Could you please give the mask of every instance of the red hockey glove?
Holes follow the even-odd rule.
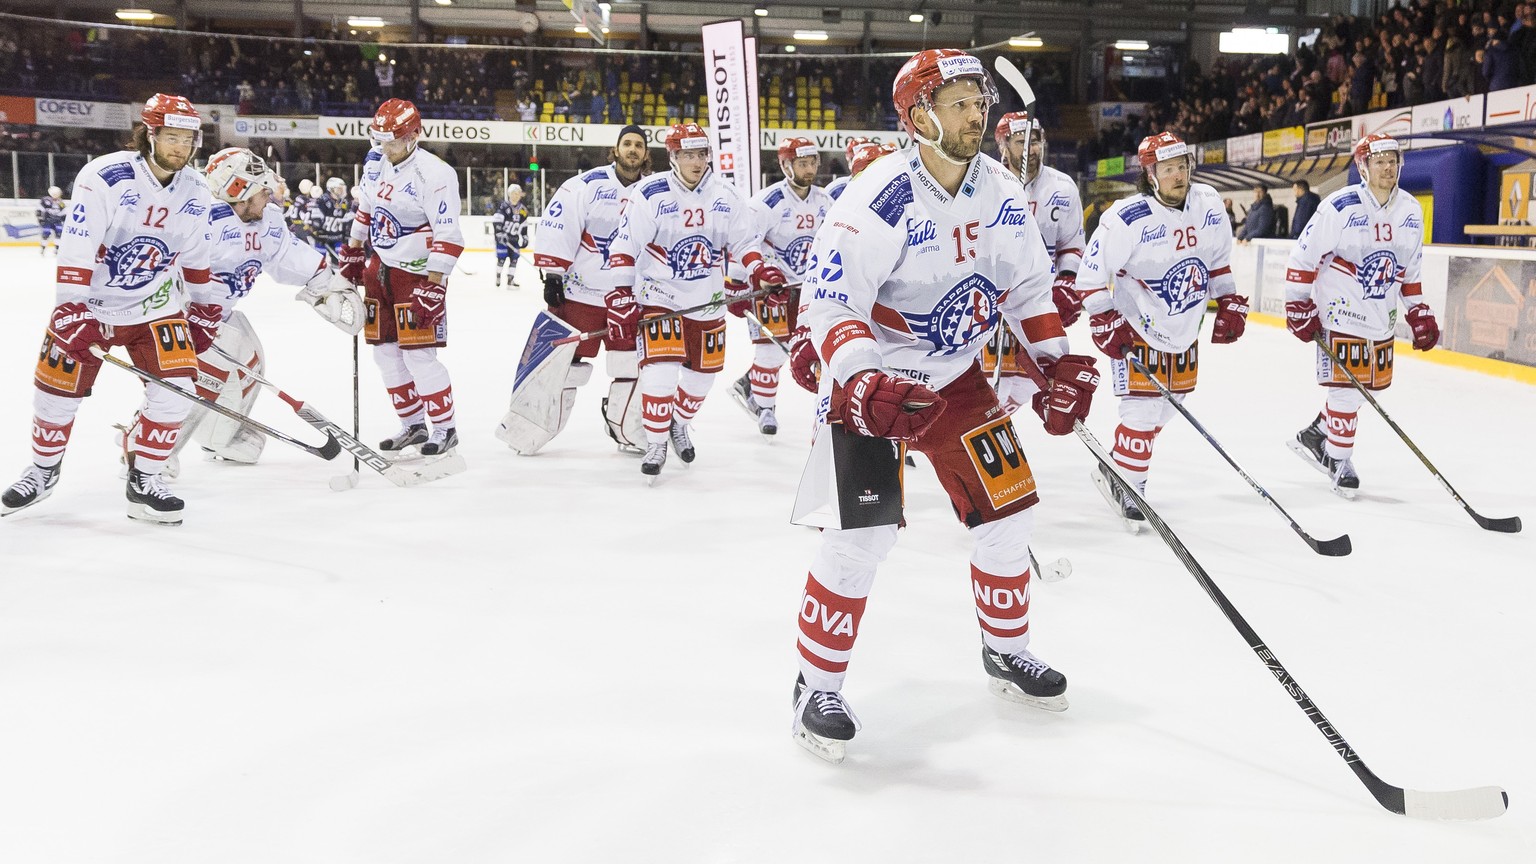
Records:
[[[1213,344],[1228,344],[1234,342],[1243,335],[1249,306],[1247,298],[1236,294],[1230,294],[1216,299],[1218,307],[1213,327],[1212,340]]]
[[[749,292],[746,283],[727,280],[725,286],[727,301],[727,311],[732,315],[739,318],[744,316],[751,307],[752,301],[748,296]]]
[[[1111,310],[1090,316],[1090,333],[1095,344],[1101,351],[1112,359],[1121,359],[1131,350],[1136,340],[1136,334],[1118,310]]]
[[[786,284],[787,280],[782,271],[770,265],[762,265],[752,271],[749,277],[754,292],[767,288],[772,289],[764,297],[765,302],[774,309],[780,309],[787,305],[790,300],[790,292]]]
[[[71,302],[58,305],[53,313],[48,330],[52,335],[56,346],[66,354],[78,362],[83,362],[91,358],[90,347],[105,341],[98,322],[83,303]]]
[[[446,287],[427,281],[423,281],[412,287],[410,305],[417,328],[434,327],[442,317],[445,311]]]
[[[193,303],[188,305],[185,316],[190,326],[190,333],[196,354],[200,355],[209,350],[216,338],[222,322],[224,311],[222,305],[210,303]]]
[[[1064,435],[1073,432],[1075,421],[1086,420],[1091,404],[1091,399],[1100,378],[1093,358],[1082,355],[1067,354],[1050,363],[1041,364],[1049,380],[1045,388],[1037,392],[1033,398],[1033,408],[1043,421],[1046,431],[1053,435]]]
[[[1420,303],[1415,305],[1408,310],[1405,317],[1407,322],[1412,329],[1413,341],[1413,349],[1423,351],[1427,351],[1435,347],[1439,338],[1439,330],[1437,322],[1430,308],[1426,304]]]
[[[944,408],[945,400],[930,388],[912,380],[870,369],[853,376],[843,387],[834,389],[830,408],[831,416],[843,422],[846,427],[861,435],[899,440],[911,440],[917,438],[937,420]]]
[[[1288,329],[1298,339],[1304,342],[1312,342],[1318,333],[1322,330],[1318,315],[1318,311],[1313,300],[1309,299],[1288,301],[1285,305]]]
[[[1071,326],[1080,316],[1082,311],[1082,302],[1075,290],[1075,283],[1076,275],[1072,272],[1060,272],[1052,284],[1052,299],[1063,327]]]
[[[792,377],[799,386],[813,394],[818,392],[821,361],[812,343],[809,327],[801,326],[796,328],[789,344],[789,361]]]
[[[354,247],[344,242],[338,251],[339,271],[343,276],[354,285],[361,286],[364,281],[364,274],[366,263],[366,253],[362,247]]]
[[[607,293],[604,297],[607,317],[607,346],[608,350],[627,351],[635,351],[640,310],[630,287],[622,286]]]

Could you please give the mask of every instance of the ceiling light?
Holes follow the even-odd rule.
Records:
[[[793,34],[793,38],[798,41],[827,41],[829,37],[827,31],[818,30],[814,31],[802,30],[796,30]]]
[[[911,23],[923,23],[925,20],[925,16],[921,13],[913,13],[908,16],[908,21]]]
[[[1009,47],[1020,48],[1038,48],[1043,46],[1043,39],[1036,37],[1013,37],[1008,40]]]
[[[143,9],[118,9],[115,14],[118,19],[126,21],[145,22],[153,21],[157,14],[151,10]]]
[[[581,34],[588,34],[590,29],[586,26],[581,24],[577,24],[574,28],[574,32]]]
[[[1231,31],[1219,33],[1218,47],[1219,53],[1244,54],[1280,54],[1289,52],[1289,37],[1284,34],[1271,32],[1257,28],[1235,28]]]
[[[754,15],[757,17],[768,17],[768,10],[762,7],[758,7],[754,9]]]
[[[1149,43],[1144,40],[1119,40],[1114,43],[1115,48],[1122,51],[1134,51],[1149,50]]]
[[[436,4],[442,6],[447,6],[452,5],[453,0],[435,0]]]
[[[791,44],[783,46],[786,53],[795,53],[797,49],[796,45]]]
[[[380,18],[373,16],[365,16],[363,17],[349,17],[347,22],[349,27],[358,28],[382,28],[386,23]]]

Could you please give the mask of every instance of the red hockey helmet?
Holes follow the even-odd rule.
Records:
[[[1370,156],[1388,152],[1398,153],[1398,157],[1401,161],[1401,145],[1396,139],[1389,135],[1381,133],[1373,133],[1360,138],[1353,147],[1353,160],[1362,181],[1366,181],[1367,175],[1366,168]]]
[[[141,114],[142,121],[152,131],[165,127],[201,132],[201,116],[188,100],[180,96],[156,93],[146,101]]]
[[[898,148],[894,143],[879,144],[871,141],[860,146],[855,152],[849,164],[851,176],[855,176],[864,170],[875,161],[886,155],[897,152]]]
[[[404,138],[420,132],[421,128],[421,116],[415,105],[408,100],[393,98],[380,105],[368,127],[369,138],[376,144]]]
[[[1156,163],[1177,158],[1188,158],[1193,168],[1193,153],[1185,142],[1172,132],[1165,131],[1143,139],[1138,147],[1137,156],[1139,164],[1145,169],[1150,170]]]
[[[792,161],[797,158],[811,156],[818,156],[819,152],[814,142],[804,137],[791,137],[782,140],[779,144],[777,150],[778,159],[781,164],[787,161]]]
[[[845,144],[845,162],[851,165],[853,158],[854,160],[856,150],[863,144],[872,143],[872,139],[864,136],[855,136],[849,138]]]
[[[932,93],[947,83],[968,78],[976,79],[988,110],[998,102],[998,92],[990,75],[980,59],[959,49],[929,49],[914,55],[899,71],[893,84],[893,102],[902,130],[916,138],[917,134],[909,115],[913,108],[932,110]]]
[[[999,154],[999,160],[1007,164],[1008,160],[1007,140],[1014,134],[1027,133],[1025,159],[1029,158],[1027,152],[1030,145],[1037,141],[1043,146],[1045,141],[1043,127],[1038,119],[1023,111],[1005,113],[996,125],[994,135]]]
[[[683,150],[707,149],[711,146],[707,133],[697,123],[690,122],[673,124],[664,137],[664,144],[669,154],[675,154]]]

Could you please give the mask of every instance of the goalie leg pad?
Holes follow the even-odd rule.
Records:
[[[243,464],[255,464],[266,444],[266,436],[229,418],[213,412],[206,412],[197,426],[194,436],[198,444],[220,459]],[[265,373],[263,345],[243,312],[235,311],[221,328],[214,344],[260,375]],[[218,404],[243,414],[250,414],[260,390],[260,384],[241,372],[216,352],[210,351],[199,357],[199,362],[226,374],[215,400]],[[217,376],[200,376],[200,382],[209,382]]]
[[[552,344],[557,340],[577,332],[569,325],[544,311],[537,316],[518,368],[508,411],[498,425],[496,436],[521,455],[532,455],[560,432],[569,418],[574,401],[576,388],[590,378],[592,367],[586,363],[574,363],[578,343]]]
[[[645,431],[643,423],[642,399],[637,391],[637,378],[618,378],[611,382],[608,396],[602,401],[606,432],[622,448],[639,453],[645,448]]]

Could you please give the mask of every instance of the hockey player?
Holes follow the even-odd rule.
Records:
[[[858,172],[853,169],[856,152],[865,144],[873,143],[871,138],[861,136],[855,136],[849,138],[845,144],[845,164],[850,172],[845,176],[836,178],[829,183],[824,191],[834,200],[839,198],[847,184]]]
[[[1317,346],[1317,382],[1326,388],[1325,411],[1296,435],[1292,448],[1328,476],[1339,494],[1351,498],[1360,483],[1352,458],[1358,411],[1365,398],[1334,365],[1343,363],[1368,390],[1388,388],[1393,377],[1394,331],[1399,301],[1404,307],[1414,350],[1428,351],[1438,343],[1439,329],[1434,314],[1423,300],[1420,276],[1423,242],[1423,212],[1417,200],[1397,187],[1401,164],[1400,144],[1388,135],[1372,134],[1358,140],[1352,154],[1361,181],[1331,194],[1318,208],[1292,250],[1286,275],[1287,323],[1295,337],[1309,343],[1320,333],[1325,335],[1329,350]]]
[[[1028,552],[1037,487],[1012,426],[978,364],[978,352],[1004,317],[1025,338],[1028,357],[1045,374],[1036,406],[1050,434],[1068,434],[1088,410],[1098,377],[1092,358],[1072,355],[1050,295],[1051,266],[1037,227],[1006,168],[979,152],[997,91],[980,60],[957,49],[919,52],[904,65],[893,84],[893,99],[900,122],[916,143],[899,154],[875,162],[833,207],[813,247],[807,319],[825,368],[821,383],[829,413],[817,436],[859,435],[900,440],[928,456],[973,544],[969,572],[983,644],[982,661],[995,694],[1049,710],[1065,710],[1066,678],[1030,652]],[[834,762],[859,726],[840,692],[875,573],[899,535],[896,524],[848,530],[826,528],[798,611],[800,676],[794,688],[794,734],[800,745]]]
[[[814,182],[820,168],[820,155],[810,138],[792,137],[781,141],[776,154],[784,179],[760,191],[749,204],[757,228],[763,235],[762,249],[766,260],[780,270],[789,282],[790,301],[776,308],[765,297],[754,302],[754,319],[748,321],[748,330],[755,348],[753,362],[749,372],[733,383],[733,397],[755,420],[760,433],[775,436],[778,426],[775,410],[780,371],[786,360],[786,341],[797,327],[802,300],[799,291],[809,264],[810,249],[817,229],[821,226],[834,200]],[[741,304],[732,304],[730,311],[739,317],[747,311]]]
[[[352,284],[364,286],[367,313],[364,333],[402,426],[398,433],[380,442],[379,449],[394,453],[415,446],[424,457],[446,454],[458,445],[450,374],[436,354],[446,343],[446,294],[448,279],[463,249],[457,172],[440,158],[418,146],[422,117],[412,102],[390,98],[378,108],[368,128],[374,147],[365,160],[358,208],[349,241],[340,253],[341,272]],[[365,255],[363,242],[369,242],[373,255]]]
[[[1089,313],[1093,341],[1110,359],[1120,418],[1113,450],[1114,461],[1143,493],[1155,438],[1176,410],[1149,379],[1130,365],[1126,356],[1134,356],[1180,400],[1195,388],[1198,369],[1198,336],[1208,299],[1214,298],[1218,306],[1211,341],[1216,344],[1234,343],[1245,330],[1248,299],[1237,294],[1229,263],[1233,236],[1220,195],[1212,186],[1191,181],[1195,163],[1191,148],[1171,132],[1146,137],[1138,147],[1138,193],[1112,204],[1101,218],[1079,270],[1076,286]],[[1092,478],[1129,529],[1138,532],[1145,518],[1111,472],[1100,465]]]
[[[527,207],[523,203],[524,191],[519,184],[511,184],[506,188],[504,200],[497,207],[492,219],[497,262],[496,267],[496,286],[501,287],[503,268],[507,269],[508,288],[515,288],[515,275],[521,248],[526,241],[526,222],[530,215]]]
[[[635,353],[638,310],[632,289],[632,277],[615,268],[611,250],[627,206],[650,161],[645,132],[638,124],[622,127],[611,153],[611,163],[569,179],[559,187],[541,216],[533,250],[535,266],[542,270],[547,314],[584,333],[608,329],[602,344],[612,382],[603,405],[605,427],[610,437],[626,452],[639,453],[643,450],[639,400],[633,396],[638,376]],[[577,388],[590,380],[593,366],[585,361],[597,356],[598,340],[581,341],[565,363],[570,367],[562,374],[525,379],[525,387],[513,390],[513,405],[497,428],[496,436],[522,455],[535,453],[564,428],[574,404]],[[554,403],[555,409],[520,411],[520,407]],[[544,425],[527,420],[526,413],[546,417]]]
[[[312,212],[314,205],[313,191],[314,182],[306,178],[301,180],[298,185],[298,193],[287,203],[284,213],[289,229],[298,237],[308,243],[314,243],[314,233],[311,226]]]
[[[208,219],[213,243],[210,281],[191,290],[188,317],[194,326],[217,334],[210,347],[199,346],[197,394],[248,415],[261,388],[242,374],[216,347],[259,375],[265,371],[262,345],[247,317],[234,306],[251,291],[258,276],[265,272],[281,283],[303,285],[296,299],[311,305],[321,317],[351,335],[361,331],[364,319],[363,302],[347,280],[329,266],[326,257],[288,230],[282,210],[273,202],[279,179],[265,161],[250,150],[232,147],[220,151],[209,159],[205,175],[215,202]],[[217,460],[243,464],[256,463],[267,439],[262,433],[195,405],[175,449],[194,439]]]
[[[1081,312],[1081,303],[1073,287],[1085,244],[1081,200],[1075,183],[1065,174],[1044,164],[1045,136],[1040,122],[1025,112],[1011,112],[1003,115],[993,132],[1001,161],[1023,183],[1030,212],[1036,219],[1055,269],[1052,296],[1064,327],[1075,323]],[[998,340],[983,353],[983,371],[992,376],[1000,349],[1003,366],[998,382],[999,396],[1006,410],[1013,412],[1027,401],[1035,388],[1016,364],[1017,341],[1011,331],[1001,327]]]
[[[347,184],[340,177],[331,177],[326,181],[324,194],[317,199],[310,209],[311,224],[315,241],[321,251],[333,255],[339,255],[340,248],[347,241],[349,222],[352,216],[352,203],[348,196]]]
[[[90,348],[123,346],[135,365],[190,393],[197,370],[195,345],[204,348],[211,335],[187,321],[177,280],[195,291],[210,280],[209,190],[190,162],[201,141],[200,116],[188,99],[157,93],[146,102],[132,136],[132,150],[114,152],[87,162],[74,181],[70,223],[61,240],[56,279],[57,305],[51,315],[36,369],[32,435],[34,463],[0,498],[0,515],[10,514],[46,498],[57,483],[61,462],[81,400],[90,394],[102,364]],[[160,473],[192,403],[160,385],[150,385],[125,443],[129,453],[127,493],[129,518],[168,525],[181,525],[184,502],[163,484]]]
[[[58,253],[58,241],[61,236],[64,217],[64,209],[61,189],[56,186],[50,186],[45,197],[40,200],[36,213],[40,228],[40,255],[45,255],[51,239],[56,256]]]
[[[667,457],[669,441],[682,461],[690,464],[696,457],[689,427],[725,361],[725,322],[718,305],[682,316],[663,314],[726,300],[723,269],[727,253],[744,266],[753,291],[768,289],[776,309],[789,301],[783,273],[762,259],[759,234],[745,202],[733,186],[712,175],[710,141],[702,128],[692,122],[673,125],[664,137],[672,171],[645,182],[631,199],[609,257],[616,283],[624,289],[634,286],[634,294],[647,320],[639,333],[639,375],[646,446],[640,470],[647,476],[658,476]],[[745,289],[732,302],[748,303]]]

